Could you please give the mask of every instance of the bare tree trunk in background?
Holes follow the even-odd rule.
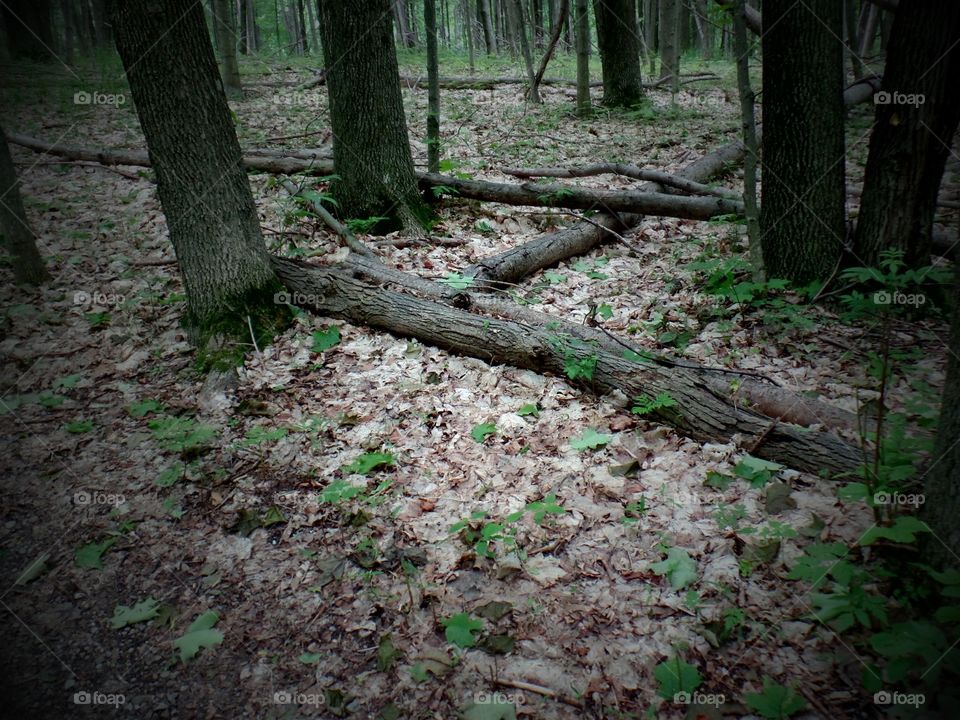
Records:
[[[553,27],[548,45],[534,78],[532,85],[531,95],[539,97],[539,88],[549,62],[552,57],[561,34],[568,19],[568,14],[570,0],[561,0],[561,6],[557,14],[553,20]],[[580,85],[578,76],[578,94]],[[578,57],[578,74],[579,72],[579,55]]]
[[[36,239],[25,213],[19,189],[19,183],[3,129],[0,126],[0,231],[6,251],[10,256],[15,282],[37,285],[50,278],[36,244]]]
[[[486,45],[487,54],[498,54],[497,38],[495,33],[491,5],[491,0],[477,0],[479,12],[482,16],[484,36]]]
[[[212,0],[213,24],[219,58],[220,73],[227,96],[233,98],[242,97],[242,88],[236,51],[237,41],[233,9],[230,0]]]
[[[708,16],[708,4],[709,0],[696,0],[695,17],[701,44],[701,56],[703,60],[708,61],[713,60],[714,44],[714,27]]]
[[[424,0],[424,9],[428,78],[427,144],[428,156],[428,172],[439,172],[440,166],[440,134],[439,130],[440,116],[440,99],[437,33],[436,0]]]
[[[310,39],[312,43],[313,51],[315,54],[320,52],[320,44],[317,25],[317,21],[315,7],[311,0],[307,0],[306,6],[308,26],[309,26]]]
[[[681,0],[660,0],[659,33],[660,61],[660,69],[659,80],[664,81],[670,79],[671,88],[679,77],[679,31],[679,7]]]
[[[530,0],[531,11],[530,14],[533,32],[534,42],[534,48],[539,50],[544,48],[546,33],[542,11],[542,5],[540,0]],[[548,22],[553,22],[553,16],[548,16]]]
[[[845,18],[845,23],[847,34],[847,39],[848,53],[850,58],[854,82],[864,76],[864,68],[859,53],[860,44],[858,34],[856,6],[856,0],[844,0]]]
[[[590,93],[590,74],[589,61],[590,39],[589,12],[588,0],[576,0],[575,14],[576,25],[577,91],[577,115],[586,116],[592,113],[592,103]]]
[[[297,0],[297,12],[298,40],[300,53],[305,55],[309,53],[309,48],[307,36],[307,28],[305,19],[304,4],[304,0]]]
[[[594,11],[602,69],[604,90],[604,104],[613,107],[633,107],[644,101],[640,61],[640,45],[635,24],[636,15],[635,0],[594,0]]]
[[[7,33],[8,46],[12,57],[42,61],[54,59],[51,49],[53,42],[50,0],[4,0],[0,4]]]
[[[860,35],[860,43],[858,55],[862,58],[868,56],[872,51],[876,35],[877,27],[881,11],[876,5],[869,3],[865,3],[863,7],[863,29]]]
[[[658,0],[644,0],[644,32],[645,42],[648,52],[649,72],[651,76],[655,74],[656,70],[657,28],[657,20],[659,12],[659,7]]]
[[[507,0],[507,7],[515,40],[519,46],[526,68],[529,85],[527,95],[529,100],[536,104],[540,104],[542,100],[538,91],[530,46],[527,36],[523,11],[522,0]]]

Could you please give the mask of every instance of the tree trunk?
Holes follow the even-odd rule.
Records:
[[[428,80],[427,146],[428,152],[428,172],[439,173],[440,165],[440,97],[436,18],[436,0],[424,0],[424,10],[427,58]]]
[[[659,10],[658,0],[643,0],[644,4],[644,34],[648,57],[650,75],[653,76],[656,70],[656,66],[657,32],[657,21]]]
[[[307,28],[305,19],[304,0],[297,0],[297,27],[299,36],[298,41],[300,54],[305,55],[309,53],[309,48],[307,36]]]
[[[54,59],[51,48],[53,43],[50,0],[6,0],[0,2],[9,49],[13,58],[25,58],[38,61],[48,61]]]
[[[594,0],[594,10],[602,69],[604,92],[604,104],[611,107],[633,107],[643,102],[644,96],[641,75],[639,42],[635,20],[636,16],[635,0]]]
[[[115,8],[113,22],[117,43],[157,178],[158,192],[187,292],[188,316],[185,322],[201,351],[208,350],[207,340],[224,336],[248,337],[247,314],[257,315],[250,323],[259,328],[263,308],[271,302],[276,286],[259,227],[259,222],[227,103],[218,76],[216,63],[200,4],[187,0],[166,0],[161,8],[154,0],[128,0]]]
[[[577,114],[583,117],[592,114],[592,103],[590,93],[590,73],[589,62],[590,40],[589,11],[588,0],[576,0],[575,16],[577,21],[576,36],[577,98],[576,102]]]
[[[491,6],[491,0],[477,0],[478,4],[478,8],[482,18],[485,41],[488,55],[498,53],[498,48],[496,34],[494,28],[493,18]]]
[[[246,44],[247,54],[254,54],[258,51],[259,45],[259,32],[256,20],[256,10],[254,0],[244,0],[247,31]]]
[[[850,57],[853,79],[856,80],[860,78],[864,75],[864,68],[863,63],[858,53],[859,47],[859,42],[857,22],[856,0],[844,0],[845,22],[847,42],[847,50]]]
[[[507,7],[514,36],[521,52],[527,72],[528,82],[528,99],[537,105],[542,102],[538,91],[530,46],[527,36],[522,4],[522,0],[507,0]]]
[[[935,567],[947,567],[960,568],[960,454],[960,357],[960,273],[958,273],[953,296],[953,320],[949,343],[947,376],[943,392],[935,446],[924,484],[925,498],[921,515],[933,531],[931,537],[926,539],[923,560]],[[906,3],[898,9],[898,14],[906,12],[912,3]]]
[[[960,5],[953,0],[904,3],[897,11],[881,89],[878,96],[854,248],[857,264],[876,266],[883,250],[901,249],[909,266],[928,265],[936,202],[943,172],[960,116],[960,93],[957,88],[960,65]]]
[[[695,15],[695,19],[700,37],[700,42],[701,58],[706,61],[713,60],[714,44],[714,27],[708,16],[708,4],[709,0],[696,0]]]
[[[317,23],[315,7],[314,3],[308,0],[306,4],[307,18],[310,34],[310,40],[312,41],[313,53],[320,53],[320,45],[317,27]]]
[[[236,51],[237,43],[233,9],[230,0],[212,0],[214,33],[220,58],[220,71],[224,88],[228,97],[237,98],[242,96],[242,88]]]
[[[34,234],[28,222],[20,194],[18,181],[5,135],[0,127],[0,233],[3,237],[5,248],[9,256],[16,282],[37,285],[48,279],[49,275],[37,248]]]
[[[672,87],[678,81],[679,67],[679,44],[678,40],[679,30],[679,8],[681,0],[660,0],[660,20],[659,24],[660,58],[660,73],[658,78],[661,82],[669,80]]]
[[[335,167],[339,176],[330,189],[338,200],[340,212],[351,218],[387,218],[378,224],[379,231],[423,224],[428,213],[418,193],[408,138],[389,11],[389,0],[364,0],[348,4],[332,0],[320,0],[321,26],[333,137]]]
[[[791,0],[768,0],[764,5],[763,59],[764,139],[762,174],[761,242],[765,267],[769,277],[786,279],[799,286],[815,281],[826,281],[836,266],[845,245],[845,198],[843,76],[843,44],[836,39],[841,36],[843,5],[835,0],[809,0],[802,6]]]
[[[756,181],[757,177],[758,149],[756,129],[754,101],[755,95],[751,86],[749,70],[749,49],[746,22],[746,0],[735,0],[733,15],[734,48],[737,59],[737,79],[740,99],[743,141],[745,147],[744,170],[744,191],[743,195],[749,242],[749,252],[755,280],[759,281],[764,278],[763,260],[761,251]]]

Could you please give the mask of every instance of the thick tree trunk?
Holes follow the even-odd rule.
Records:
[[[660,73],[658,79],[662,82],[668,81],[673,85],[674,81],[678,80],[679,66],[679,44],[678,40],[679,28],[679,8],[681,0],[660,0],[659,36],[660,50]]]
[[[228,96],[236,98],[242,96],[242,88],[236,51],[237,45],[236,29],[233,10],[230,0],[212,0],[214,34],[220,59],[220,70],[224,88]]]
[[[854,248],[856,262],[865,266],[877,266],[883,250],[902,250],[909,265],[919,267],[929,263],[933,222],[940,183],[960,117],[960,93],[956,87],[960,71],[960,3],[950,0],[906,3],[897,11],[872,133]]]
[[[298,41],[299,51],[301,55],[305,55],[309,53],[309,48],[307,36],[307,28],[305,19],[304,4],[304,0],[296,0]]]
[[[602,69],[604,93],[604,104],[611,107],[633,107],[645,100],[641,75],[639,39],[637,33],[635,0],[594,0],[594,10]]]
[[[797,285],[826,280],[835,268],[845,244],[845,197],[843,81],[843,44],[836,39],[841,35],[843,6],[836,0],[810,0],[801,6],[792,0],[768,0],[764,5],[766,31],[762,38],[764,65],[763,88],[765,137],[762,168],[761,238],[764,262],[769,278],[786,278]]]
[[[51,21],[51,11],[50,0],[6,0],[0,2],[10,53],[15,58],[26,58],[39,61],[47,61],[55,59],[52,53],[53,37]]]
[[[202,351],[209,337],[239,334],[247,308],[257,308],[272,297],[276,284],[262,238],[258,219],[227,102],[222,89],[201,6],[191,0],[167,0],[161,5],[152,0],[129,0],[117,6],[113,19],[118,49],[125,68],[158,183],[158,191],[187,292],[188,314],[187,323]],[[170,17],[181,19],[171,24]]]
[[[408,138],[389,11],[389,0],[364,0],[349,4],[330,0],[322,0],[319,5],[336,168],[339,178],[332,184],[332,191],[345,217],[360,218],[385,217],[378,230],[421,225],[428,214],[418,193]]]
[[[943,392],[935,446],[930,465],[925,476],[925,501],[922,507],[922,516],[932,529],[932,536],[926,540],[924,561],[934,566],[949,566],[960,568],[960,453],[960,273],[958,273],[953,296],[953,321],[949,344],[947,379]],[[898,16],[908,11],[909,3],[898,10]]]
[[[482,17],[484,36],[488,55],[498,53],[497,37],[495,32],[491,4],[491,0],[477,0],[479,11]]]
[[[19,183],[13,164],[6,138],[0,128],[0,233],[3,237],[3,243],[9,256],[16,282],[36,285],[41,283],[49,277],[36,245],[36,239],[27,219],[19,189]]]

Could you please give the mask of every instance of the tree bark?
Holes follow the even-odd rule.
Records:
[[[482,16],[484,35],[488,55],[498,53],[498,48],[497,39],[494,27],[491,5],[491,0],[477,0],[480,13]]]
[[[335,165],[339,178],[330,186],[343,214],[353,218],[383,217],[376,230],[381,231],[422,225],[428,213],[418,194],[398,78],[399,74],[389,11],[389,0],[364,0],[349,4],[330,0],[320,0],[321,25],[333,138]]]
[[[567,20],[569,4],[570,0],[560,0],[560,8],[553,22],[553,27],[548,45],[532,82],[531,95],[539,98],[539,88],[542,82],[547,67],[552,57],[561,34]],[[577,85],[578,89],[578,100],[580,89],[580,75],[579,54],[578,56],[578,81]]]
[[[658,79],[662,82],[669,81],[673,84],[679,73],[679,44],[678,40],[679,28],[679,10],[680,0],[660,0],[659,36],[660,48],[660,73]]]
[[[960,420],[960,273],[958,273],[953,295],[953,320],[949,343],[947,378],[943,392],[935,445],[931,464],[927,470],[924,483],[925,499],[921,514],[932,530],[932,536],[925,541],[924,560],[935,567],[948,566],[960,569],[960,524],[957,520],[960,515]],[[898,10],[898,16],[909,11],[910,2]]]
[[[436,28],[436,0],[424,0],[424,7],[427,59],[428,81],[429,88],[428,97],[427,130],[428,172],[438,173],[440,168],[440,97],[438,55]]]
[[[588,4],[588,0],[576,0],[575,16],[576,20],[576,56],[577,78],[577,98],[576,102],[577,114],[582,117],[592,114],[592,103],[590,93],[590,71],[589,66],[590,34]]]
[[[519,46],[527,73],[528,83],[528,99],[535,104],[541,104],[541,100],[535,79],[535,74],[530,46],[527,36],[521,0],[506,0],[508,13],[510,17],[510,21],[516,41]]]
[[[896,13],[879,100],[890,100],[877,103],[854,247],[856,262],[864,266],[877,266],[884,250],[901,250],[909,266],[918,267],[929,264],[933,225],[938,193],[945,165],[960,118],[960,93],[957,89],[957,79],[960,75],[960,4],[951,0],[906,3]]]
[[[644,93],[641,75],[639,42],[637,34],[635,0],[594,0],[594,10],[602,69],[604,93],[604,104],[611,107],[633,107],[644,101]]]
[[[6,138],[0,128],[0,229],[10,260],[16,282],[37,285],[50,278],[37,248],[35,236],[26,216],[19,188],[19,181],[16,175]]]
[[[828,279],[837,264],[845,244],[845,197],[843,75],[843,45],[836,39],[842,35],[842,4],[834,0],[809,0],[802,5],[790,0],[768,0],[764,5],[766,31],[761,39],[764,61],[763,89],[764,105],[763,197],[760,222],[764,263],[769,277],[786,279],[798,286]]]
[[[259,227],[259,222],[226,99],[220,81],[201,6],[191,0],[131,0],[117,5],[112,20],[117,42],[157,179],[159,195],[186,288],[188,308],[187,324],[194,340],[203,350],[209,338],[238,334],[247,324],[240,318],[273,296],[276,285]]]
[[[859,451],[832,433],[812,431],[778,421],[728,402],[698,370],[649,362],[635,362],[601,348],[577,348],[561,322],[557,331],[493,318],[391,290],[355,277],[355,266],[320,268],[292,260],[273,258],[274,266],[278,277],[292,293],[319,299],[306,308],[422,341],[453,352],[504,364],[562,375],[569,356],[594,358],[593,378],[584,387],[597,393],[621,392],[629,398],[654,397],[664,392],[676,401],[676,406],[659,410],[653,417],[700,441],[728,442],[735,436],[746,437],[754,455],[813,473],[850,471],[860,463]],[[460,296],[460,304],[469,303],[469,297]]]
[[[220,71],[224,89],[228,97],[242,97],[242,88],[237,57],[237,40],[233,9],[230,0],[212,0],[214,34],[220,59]]]
[[[747,5],[746,12],[746,23],[748,28],[760,37],[763,33],[762,27],[763,25],[761,13],[754,7]],[[728,9],[732,8],[733,4],[735,0],[714,0],[716,4]]]

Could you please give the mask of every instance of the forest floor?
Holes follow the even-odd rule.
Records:
[[[673,701],[668,671],[700,673],[699,714],[748,718],[747,694],[761,692],[765,676],[794,690],[807,707],[795,717],[863,717],[872,703],[861,685],[862,660],[828,625],[813,619],[810,586],[786,577],[805,545],[816,539],[853,545],[874,520],[863,502],[838,499],[839,482],[783,469],[753,474],[736,445],[703,445],[570,386],[565,379],[459,357],[413,341],[305,313],[268,348],[251,348],[235,395],[206,394],[180,321],[185,299],[150,171],[61,164],[14,147],[27,210],[55,279],[37,292],[2,283],[2,500],[0,535],[6,704],[26,717],[228,717],[489,718],[542,718],[682,717],[692,708]],[[651,349],[710,365],[761,373],[854,412],[878,397],[870,369],[882,339],[878,326],[847,321],[828,307],[807,308],[794,293],[759,291],[737,298],[745,256],[744,225],[649,218],[630,238],[639,255],[616,243],[536,275],[509,293],[545,312],[576,321],[603,306],[605,327]],[[671,172],[738,136],[739,120],[732,66],[714,63],[721,80],[686,86],[672,107],[668,91],[651,91],[648,110],[573,116],[573,88],[546,87],[543,106],[524,104],[521,86],[443,93],[444,172],[509,181],[502,168],[620,160]],[[74,105],[74,91],[125,92],[100,84],[106,70],[79,78],[32,68],[11,76],[2,121],[6,128],[52,141],[103,149],[142,149],[143,140],[131,105]],[[574,219],[555,210],[446,201],[431,233],[463,245],[396,247],[368,237],[385,263],[435,280]],[[308,67],[246,62],[247,97],[232,105],[243,147],[317,147],[330,142],[325,90],[296,91]],[[890,342],[908,369],[895,375],[886,402],[922,423],[934,415],[943,378],[946,324],[930,317],[893,326]],[[343,257],[338,240],[266,175],[250,177],[270,250],[329,263]],[[854,109],[849,124],[850,178],[861,179],[872,108]],[[424,166],[425,91],[403,90],[416,162]],[[605,175],[580,184],[626,188],[630,181]],[[74,694],[85,692],[119,707],[74,704]],[[269,139],[311,132],[318,135],[277,143]],[[724,184],[738,190],[737,171]]]

